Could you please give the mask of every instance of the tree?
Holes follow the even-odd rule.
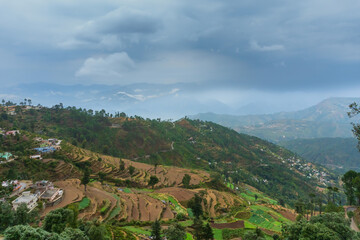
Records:
[[[151,234],[152,240],[159,240],[163,239],[161,237],[161,226],[159,221],[157,220],[152,224],[151,229]]]
[[[60,238],[60,236],[56,233],[50,233],[46,231],[41,228],[32,228],[31,226],[27,225],[18,225],[11,227],[7,228],[4,234],[6,240],[30,240],[28,239],[35,240],[45,240],[43,239],[50,240],[63,240],[64,238]],[[65,238],[67,240],[69,238]]]
[[[109,240],[111,239],[107,230],[104,225],[100,225],[96,223],[91,226],[88,232],[88,236],[90,240]]]
[[[33,220],[32,214],[30,212],[29,214],[29,209],[27,207],[25,203],[21,204],[20,205],[16,210],[14,214],[14,218],[16,226],[17,225],[25,225],[32,222]]]
[[[70,228],[66,228],[60,235],[60,236],[62,239],[71,240],[89,240],[89,239],[85,234],[84,232],[79,229]]]
[[[154,165],[154,171],[156,175],[157,166],[159,165],[159,162],[157,160]]]
[[[358,205],[360,205],[360,176],[358,176],[354,179],[353,180],[353,185],[355,192],[354,190],[354,194],[358,201]]]
[[[201,240],[203,237],[203,223],[200,218],[195,218],[194,221],[194,223],[192,227],[193,227],[194,231],[194,236],[195,240]]]
[[[325,213],[325,214],[314,216],[308,221],[302,220],[293,224],[289,225],[284,225],[282,229],[282,235],[284,239],[308,239],[312,240],[321,239],[326,239],[333,240],[331,239],[354,240],[358,240],[360,239],[356,233],[350,228],[350,221],[344,217],[344,213]]]
[[[67,209],[71,210],[73,213],[72,218],[69,218],[69,227],[73,228],[77,228],[78,227],[78,223],[77,218],[78,218],[79,210],[78,206],[75,204],[71,204],[67,206]]]
[[[322,213],[323,199],[320,197],[319,197],[315,200],[319,208],[319,213],[321,216]]]
[[[183,184],[185,188],[189,188],[191,179],[191,176],[188,174],[186,174],[183,176],[182,183]]]
[[[103,183],[104,180],[106,176],[106,173],[102,172],[99,172],[98,174],[100,182]]]
[[[159,181],[159,179],[155,176],[154,175],[150,177],[148,185],[154,187],[154,185],[156,185]]]
[[[343,175],[342,180],[344,184],[345,193],[347,197],[348,204],[350,205],[354,205],[355,203],[355,195],[354,180],[358,175],[358,173],[352,170],[350,170]]]
[[[81,184],[85,185],[84,186],[84,189],[86,193],[86,189],[87,185],[90,181],[90,170],[87,168],[84,169],[83,178],[81,180]]]
[[[305,205],[303,201],[297,201],[295,204],[295,209],[296,213],[301,214],[299,215],[303,215],[305,210]]]
[[[120,170],[123,171],[125,170],[125,164],[123,160],[120,160]]]
[[[60,208],[55,210],[54,210],[47,214],[44,220],[43,229],[49,232],[54,232],[59,233],[63,232],[66,227],[70,224],[72,223],[74,216],[72,215],[74,215],[73,211],[69,209]]]
[[[135,167],[131,165],[128,167],[129,174],[132,175],[133,175],[133,174],[135,171]]]
[[[202,204],[202,198],[197,194],[195,194],[194,198],[193,198],[189,201],[188,206],[192,209],[193,215],[194,213],[195,218],[199,218],[203,213]]]
[[[260,230],[262,229],[256,228],[255,231],[246,232],[244,236],[244,239],[249,240],[264,240],[266,239],[264,233]]]
[[[12,226],[15,221],[14,217],[14,213],[12,210],[12,206],[7,202],[0,202],[0,230],[1,232],[5,230],[7,227]]]
[[[186,239],[186,232],[184,227],[177,223],[175,223],[171,225],[164,231],[164,234],[167,240],[182,240]]]
[[[207,223],[203,228],[203,238],[206,240],[212,240],[214,239],[214,235],[211,227],[209,223]]]

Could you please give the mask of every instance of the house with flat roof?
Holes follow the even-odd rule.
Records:
[[[42,153],[51,153],[57,150],[53,147],[40,147],[38,148],[34,148],[34,150],[35,150]]]
[[[13,209],[16,210],[21,204],[25,204],[29,210],[29,212],[33,210],[37,205],[37,201],[39,200],[39,195],[37,194],[33,194],[29,191],[25,191],[17,198],[12,202]]]

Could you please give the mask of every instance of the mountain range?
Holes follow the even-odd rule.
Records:
[[[196,115],[190,116],[190,118],[211,121],[234,129],[239,132],[252,135],[274,142],[279,142],[302,138],[308,139],[311,138],[338,137],[352,137],[352,127],[351,122],[355,122],[360,118],[356,117],[350,119],[347,114],[349,110],[349,104],[360,101],[360,98],[329,98],[316,105],[299,111],[289,112],[281,112],[272,114],[254,115],[226,115],[211,113],[201,113]]]

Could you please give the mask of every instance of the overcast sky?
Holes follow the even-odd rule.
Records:
[[[4,88],[26,83],[44,82],[68,85],[83,84],[127,85],[137,83],[168,84],[178,83],[195,84],[198,92],[194,95],[232,105],[242,103],[265,102],[275,98],[277,102],[288,102],[292,107],[309,105],[323,98],[334,96],[360,97],[360,0],[337,1],[333,0],[273,1],[243,0],[239,1],[201,0],[192,1],[116,0],[103,0],[99,1],[87,0],[36,0],[10,1],[0,0],[0,83]],[[12,93],[2,92],[0,86],[0,97]]]

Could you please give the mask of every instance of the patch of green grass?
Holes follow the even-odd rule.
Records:
[[[107,214],[105,213],[109,210],[111,203],[110,201],[106,199],[104,205],[100,210],[101,215],[102,214]]]
[[[250,229],[255,229],[256,227],[257,226],[245,220],[244,223],[245,228]]]
[[[168,201],[172,203],[173,204],[169,206],[178,213],[182,213],[185,214],[187,213],[186,209],[182,207],[176,199],[171,196],[165,194],[161,194],[151,193],[148,195],[155,199],[162,200],[168,202]]]
[[[117,203],[115,208],[113,209],[109,215],[106,220],[108,221],[109,220],[113,218],[119,214],[121,210],[120,203],[120,197],[115,194],[113,194],[113,197],[117,199]]]
[[[78,207],[79,211],[80,211],[90,206],[90,202],[91,202],[89,198],[85,197],[86,198],[83,198],[81,202],[80,201]]]
[[[184,240],[193,240],[193,236],[189,233],[186,233],[186,239]]]
[[[126,227],[121,227],[129,231],[134,233],[146,235],[146,236],[150,236],[151,234],[151,232],[147,230],[145,230],[141,228],[133,226],[124,226]]]
[[[127,188],[126,188],[122,190],[124,191],[122,192],[127,193],[132,193],[131,189]]]
[[[134,188],[132,189],[136,192],[149,192],[150,193],[155,191],[153,189],[141,188],[135,188],[134,190]]]
[[[255,202],[255,194],[256,196],[257,194],[257,199],[256,201],[258,202],[262,201],[267,203],[277,205],[278,203],[277,201],[268,197],[261,193],[257,192],[253,192],[249,190],[245,190],[247,191],[245,192],[240,193],[241,197],[242,197],[247,200],[251,202]]]
[[[221,229],[217,229],[213,228],[214,238],[214,239],[219,240],[223,240],[222,231]]]
[[[192,225],[193,224],[193,220],[186,220],[188,221],[183,221],[179,222],[180,225],[184,227],[188,227]]]

